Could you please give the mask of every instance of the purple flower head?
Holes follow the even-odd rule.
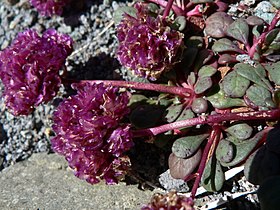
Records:
[[[123,18],[117,28],[117,35],[119,42],[119,46],[117,52],[117,57],[121,64],[133,70],[136,75],[154,80],[156,80],[161,74],[163,72],[170,70],[174,65],[180,61],[184,45],[183,40],[184,35],[178,31],[172,29],[164,23],[160,16],[155,18],[148,15],[148,11],[143,3],[136,3],[135,5],[137,18],[124,13]]]
[[[63,9],[69,1],[70,0],[30,0],[30,2],[37,10],[41,15],[51,17],[49,16],[56,15],[62,15]]]
[[[182,195],[178,195],[176,191],[173,190],[164,195],[159,193],[154,194],[152,198],[151,197],[151,202],[146,206],[142,207],[141,210],[160,210],[158,209],[167,210],[194,210],[194,204],[193,199]]]
[[[107,184],[112,184],[117,182],[125,173],[128,169],[130,165],[129,159],[123,153],[130,149],[133,145],[129,124],[122,124],[121,121],[126,114],[130,111],[127,106],[129,98],[126,92],[120,93],[118,88],[101,84],[96,84],[84,83],[82,84],[74,84],[73,88],[77,90],[77,94],[63,101],[58,107],[53,116],[53,129],[57,135],[51,141],[53,150],[64,156],[69,163],[69,166],[74,169],[76,176],[91,183],[98,183],[101,179],[105,180]]]
[[[56,94],[62,81],[59,76],[59,71],[63,66],[67,57],[72,51],[72,39],[67,35],[58,33],[53,29],[49,29],[43,33],[41,38],[36,31],[29,29],[19,34],[10,46],[0,52],[0,77],[5,87],[3,95],[5,99],[6,105],[13,113],[15,115],[27,115],[32,111],[34,107],[44,102],[50,101]]]

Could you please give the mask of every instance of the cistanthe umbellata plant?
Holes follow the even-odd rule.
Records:
[[[245,19],[234,19],[226,14],[227,2],[217,0],[191,1],[170,1],[156,1],[138,2],[132,7],[123,8],[116,14],[115,19],[118,40],[117,59],[137,77],[143,77],[146,82],[93,80],[75,81],[59,73],[67,57],[72,51],[72,41],[69,36],[60,34],[53,30],[48,30],[40,37],[35,30],[28,30],[20,34],[9,47],[0,52],[0,77],[5,86],[4,95],[7,106],[15,115],[28,114],[39,104],[50,101],[55,95],[61,83],[72,83],[72,88],[77,92],[60,103],[53,115],[53,129],[56,135],[51,141],[53,150],[65,157],[76,176],[92,184],[105,180],[106,184],[114,184],[124,177],[131,164],[127,153],[134,145],[134,141],[147,140],[165,148],[170,153],[168,162],[171,176],[176,179],[182,179],[186,181],[194,180],[190,199],[183,199],[172,193],[166,196],[176,197],[175,204],[192,208],[197,189],[200,184],[209,191],[221,191],[225,179],[224,169],[245,163],[245,175],[251,183],[260,184],[270,176],[279,174],[280,149],[278,145],[280,108],[280,93],[278,88],[280,84],[280,75],[279,46],[280,36],[278,24],[280,17],[280,11],[276,10],[273,20],[269,24],[259,18],[251,16]],[[150,206],[142,207],[146,209],[164,205],[165,197],[157,196]],[[277,1],[271,1],[278,10]],[[146,95],[144,90],[154,92]]]

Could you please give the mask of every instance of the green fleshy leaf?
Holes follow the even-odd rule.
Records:
[[[234,66],[234,70],[240,75],[249,80],[269,90],[272,89],[272,88],[269,81],[265,78],[266,76],[266,72],[264,68],[259,63],[256,67],[250,66],[252,65],[241,63],[239,63]]]
[[[175,121],[180,115],[182,112],[184,108],[183,104],[171,104],[166,110],[166,115],[164,116],[164,120],[170,123]]]
[[[115,25],[118,25],[122,19],[123,18],[123,14],[126,13],[136,18],[136,16],[137,10],[133,7],[125,6],[123,7],[119,7],[115,12],[113,18]]]
[[[194,72],[191,72],[188,77],[187,80],[187,81],[189,85],[194,85],[196,81],[196,78]]]
[[[227,28],[233,21],[232,17],[226,13],[224,12],[216,12],[207,18],[205,22],[206,25],[205,30],[206,34],[215,38],[221,38],[226,36],[226,32],[225,34]]]
[[[278,9],[280,9],[280,1],[278,0],[269,0],[272,5]]]
[[[207,98],[210,102],[215,108],[222,109],[234,107],[239,106],[244,106],[245,104],[243,100],[238,98],[231,98],[227,96],[226,96],[225,92],[221,89],[219,89],[218,92],[216,90],[214,93],[210,93]]]
[[[243,140],[247,139],[252,135],[253,129],[252,127],[245,123],[236,123],[238,124],[234,124],[229,127],[225,130],[227,132],[233,136],[241,140]]]
[[[207,65],[203,66],[203,67],[199,69],[198,76],[201,77],[208,77],[206,76],[210,77],[214,75],[217,71],[217,69],[209,65]]]
[[[195,135],[182,137],[178,139],[174,142],[172,147],[172,151],[177,157],[182,158],[187,158],[191,156],[197,151],[201,144],[209,135],[210,134],[201,134],[199,135]]]
[[[214,43],[212,47],[212,49],[213,51],[218,53],[223,52],[231,51],[240,53],[244,53],[243,52],[235,43],[230,40],[226,38],[222,38],[215,42]]]
[[[213,56],[214,56],[214,52],[211,50],[207,49],[203,49],[199,51],[196,57],[194,64],[194,72],[197,72],[198,70],[199,69],[205,64],[209,61],[210,61]]]
[[[269,76],[270,80],[274,82],[276,85],[280,85],[280,70],[279,72],[280,66],[280,60],[279,62],[273,63],[272,63],[265,65],[265,70],[266,68],[269,73]]]
[[[220,56],[218,60],[218,63],[222,65],[226,65],[232,63],[237,62],[236,59],[237,58],[233,55],[227,54],[224,54],[220,55]]]
[[[251,155],[249,157],[246,161],[244,171],[244,173],[247,179],[252,183],[257,185],[262,183],[263,181],[272,176],[279,175],[280,175],[280,159],[279,154],[274,153],[267,150],[265,146],[262,146],[261,148],[256,151]]]
[[[229,140],[234,143],[235,147],[236,154],[234,159],[231,161],[227,163],[223,162],[220,162],[222,166],[229,167],[234,166],[244,161],[249,155],[261,139],[265,136],[265,132],[263,131],[262,131],[258,133],[253,137],[244,141],[241,143],[236,144],[234,141],[231,140],[234,138],[226,138],[226,140]]]
[[[206,164],[202,177],[201,182],[202,182],[202,186],[208,191],[210,192],[214,192],[219,191],[222,187],[225,180],[225,176],[220,163],[212,156],[208,161]]]
[[[272,108],[270,102],[272,101],[271,97],[271,92],[264,88],[258,85],[253,85],[247,89],[246,94],[246,95],[251,102],[257,106],[262,107]],[[270,103],[267,103],[268,102]]]
[[[156,106],[148,105],[140,105],[133,110],[130,115],[130,120],[133,125],[137,128],[146,128],[154,126],[159,122],[162,117],[163,111],[162,109]]]
[[[249,25],[254,26],[259,25],[263,25],[264,24],[264,20],[261,18],[257,16],[248,16],[250,17],[246,18],[246,21]]]
[[[172,27],[176,29],[176,30],[183,31],[185,28],[187,24],[187,21],[185,17],[183,16],[179,16],[174,20],[174,24],[173,22]]]
[[[232,161],[236,154],[235,151],[235,145],[231,142],[224,139],[222,139],[218,144],[218,145],[215,152],[217,160],[219,160],[221,162],[227,163]]]
[[[128,106],[132,106],[136,104],[140,104],[143,103],[149,99],[145,96],[140,94],[133,94],[130,98],[128,105]]]
[[[199,77],[194,87],[194,90],[196,94],[200,94],[204,92],[209,89],[212,85],[213,84],[212,81],[211,77]]]
[[[201,149],[199,149],[194,155],[188,158],[179,158],[173,153],[170,154],[168,161],[169,168],[170,170],[170,174],[173,178],[178,179],[183,179],[187,176],[191,174],[193,171],[198,165],[201,159],[201,155],[202,155]]]
[[[192,48],[201,49],[203,47],[204,43],[203,37],[199,36],[192,36],[188,38],[185,44],[186,47],[188,48]]]
[[[176,120],[177,121],[185,120],[187,119],[194,118],[195,116],[193,112],[192,112],[190,108],[186,107],[185,107],[180,114]]]
[[[278,28],[271,30],[266,36],[264,41],[264,45],[267,46],[268,46],[275,40],[278,35],[280,31],[280,29]]]
[[[235,71],[232,71],[226,75],[223,80],[222,85],[224,91],[226,95],[227,95],[230,97],[235,97],[233,98],[241,97],[244,95],[250,84],[250,81],[247,79],[241,76]]]
[[[240,19],[235,20],[233,23],[228,26],[227,30],[227,34],[230,36],[243,43],[246,45],[248,42],[249,32],[249,28],[248,24],[245,20],[240,18]]]

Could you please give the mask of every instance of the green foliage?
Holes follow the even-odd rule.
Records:
[[[202,176],[202,185],[206,190],[210,192],[219,191],[222,187],[225,180],[225,176],[222,169],[221,164],[214,158],[216,157],[211,157],[206,164],[206,166]]]
[[[261,86],[257,85],[253,85],[247,89],[246,94],[246,95],[251,102],[257,106],[264,109],[274,107],[274,104],[271,104],[272,101],[271,96],[272,98],[271,92]]]
[[[247,22],[243,19],[240,18],[235,21],[228,26],[226,31],[227,35],[243,43],[244,44],[248,44],[249,31],[249,27]]]
[[[176,179],[184,179],[184,178],[192,173],[199,163],[201,158],[202,153],[200,149],[194,154],[194,155],[188,158],[180,158],[178,157],[173,153],[170,154],[168,162],[169,167],[171,176]]]
[[[242,97],[245,93],[250,84],[250,81],[243,77],[236,73],[238,72],[235,71],[233,71],[229,73],[224,77],[222,84],[223,89],[226,95],[233,98]]]
[[[182,158],[188,158],[194,154],[198,149],[201,145],[201,143],[210,135],[208,134],[200,134],[198,135],[189,135],[178,139],[174,142],[172,147],[172,151],[177,157]]]
[[[231,135],[238,139],[243,140],[247,139],[252,135],[253,129],[252,127],[245,123],[236,123],[231,125],[226,129],[224,130],[229,133]]]
[[[223,109],[238,106],[242,106],[244,105],[244,101],[242,99],[236,98],[231,98],[227,96],[226,95],[223,89],[217,88],[213,92],[209,93],[207,98],[213,106],[214,107],[219,109]]]

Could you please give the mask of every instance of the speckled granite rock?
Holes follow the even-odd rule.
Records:
[[[123,182],[117,185],[109,186],[103,184],[91,185],[76,178],[68,167],[66,161],[61,157],[55,154],[38,153],[40,154],[34,154],[27,160],[16,164],[7,168],[0,172],[0,209],[4,210],[9,209],[16,210],[25,209],[45,209],[49,210],[76,209],[74,210],[89,209],[102,210],[108,209],[112,210],[131,209],[140,209],[143,203],[147,203],[152,195],[152,191],[142,191],[137,189],[137,185],[127,185]]]

